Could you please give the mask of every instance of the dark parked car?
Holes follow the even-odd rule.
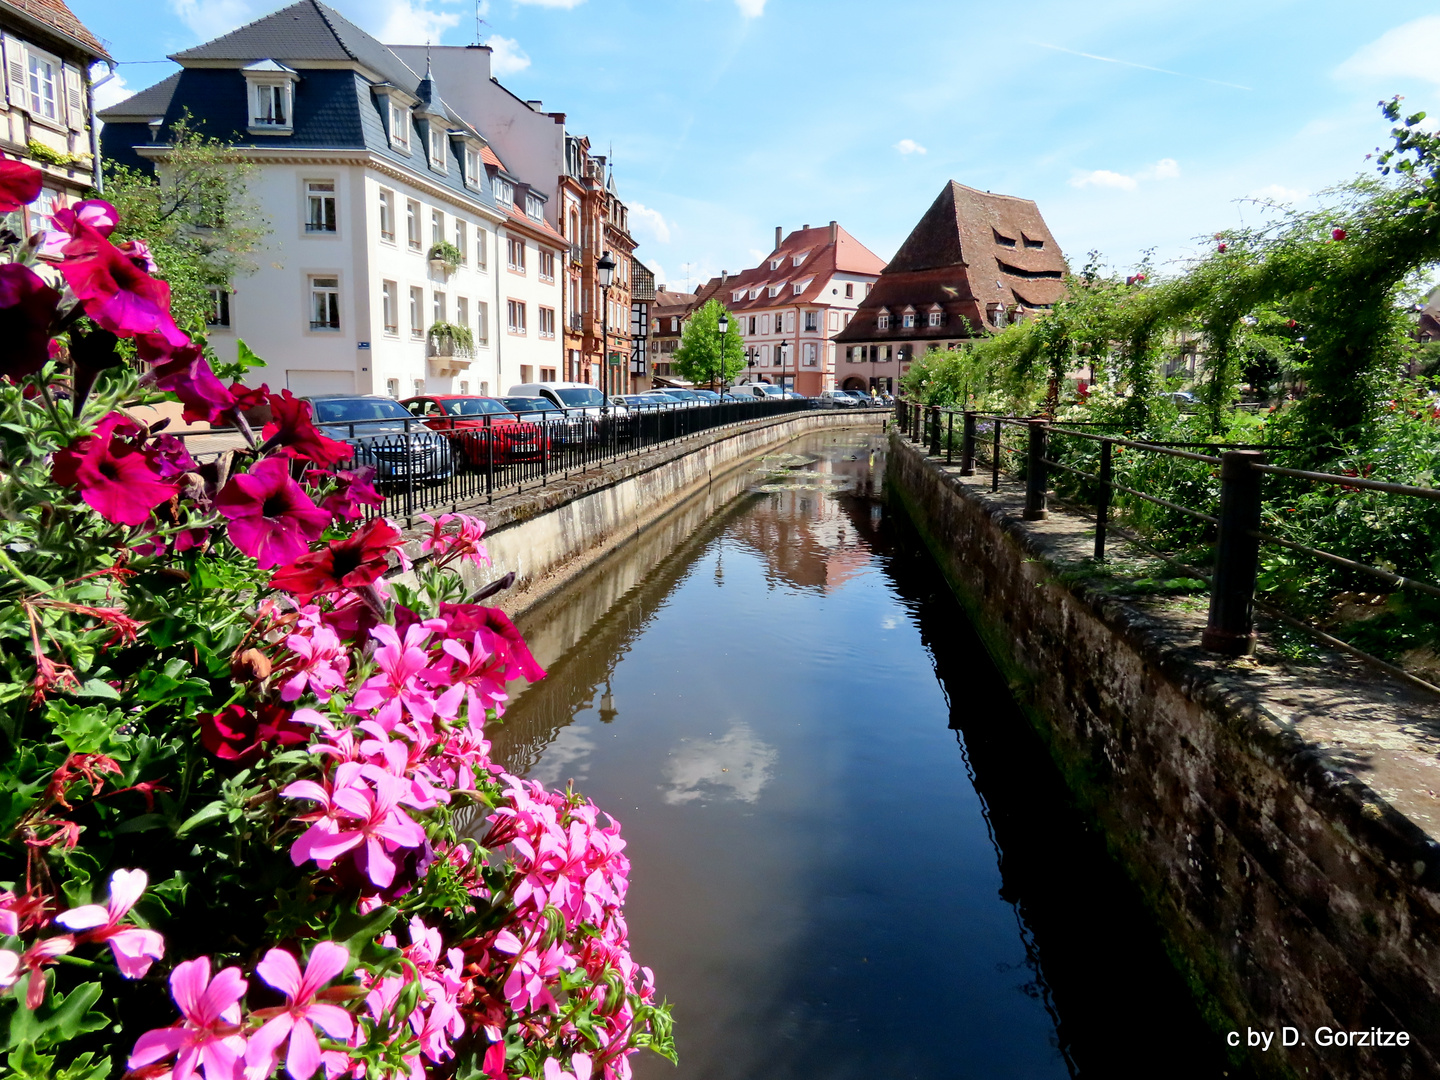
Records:
[[[444,480],[454,473],[454,458],[448,440],[419,424],[406,408],[394,399],[375,395],[318,395],[305,398],[312,406],[314,421],[326,436],[345,442],[355,450],[351,465],[374,467],[378,484],[391,485]]]
[[[496,399],[519,421],[538,425],[546,431],[550,446],[583,444],[587,437],[587,422],[584,414],[568,415],[547,398],[524,396],[504,396]]]
[[[548,439],[542,426],[518,420],[502,402],[494,398],[464,395],[429,395],[406,399],[401,402],[411,414],[421,418],[427,428],[444,432],[464,463],[475,468],[539,460],[548,452]]]

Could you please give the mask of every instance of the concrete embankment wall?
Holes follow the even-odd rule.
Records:
[[[473,587],[513,571],[517,579],[513,588],[489,601],[515,616],[563,586],[596,560],[649,527],[673,508],[755,457],[809,432],[846,427],[879,428],[890,414],[879,411],[812,410],[710,431],[565,477],[552,477],[548,484],[482,504],[459,508],[486,521],[490,566],[482,569],[464,567],[467,584]],[[425,530],[410,530],[412,538]]]
[[[982,633],[1079,802],[1103,831],[1113,854],[1141,889],[1175,960],[1186,976],[1220,1038],[1237,1031],[1241,1056],[1261,1075],[1359,1078],[1440,1077],[1440,854],[1434,840],[1368,785],[1364,755],[1317,745],[1282,712],[1255,697],[1244,669],[1214,662],[1197,649],[1200,616],[1180,628],[1062,573],[1082,543],[1063,548],[1060,527],[1020,521],[1016,493],[995,496],[892,433],[887,488],[903,503]],[[1408,1032],[1408,1047],[1318,1046],[1321,1028]],[[1273,1038],[1268,1050],[1246,1048],[1252,1028]],[[1297,1046],[1281,1047],[1286,1027],[1296,1029]],[[1115,1017],[1115,1038],[1125,1038],[1126,1017]],[[1374,723],[1387,716],[1383,690]]]

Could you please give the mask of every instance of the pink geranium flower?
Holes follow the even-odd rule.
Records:
[[[269,568],[294,561],[307,551],[310,543],[319,539],[331,516],[312,502],[289,474],[289,462],[283,458],[266,458],[253,467],[249,473],[232,477],[217,497],[216,509],[230,520],[229,531],[231,541],[245,554],[255,558],[261,568]]]
[[[238,967],[224,968],[211,981],[209,956],[178,964],[170,977],[171,993],[183,1019],[178,1024],[149,1031],[138,1039],[128,1061],[128,1068],[134,1070],[175,1056],[171,1080],[188,1080],[202,1070],[206,1080],[236,1080],[247,1044],[241,1034],[242,1012],[239,1003],[248,986]]]
[[[287,1004],[277,1009],[260,1010],[258,1016],[273,1014],[250,1039],[246,1055],[247,1074],[261,1077],[269,1076],[275,1067],[281,1045],[287,1043],[286,1070],[293,1080],[311,1080],[323,1060],[314,1030],[316,1026],[334,1039],[348,1039],[355,1029],[351,1014],[341,1007],[316,1000],[324,985],[343,971],[349,960],[349,950],[336,942],[322,941],[313,948],[303,975],[294,957],[283,949],[270,949],[256,968],[256,972],[266,983],[285,994]]]
[[[167,501],[178,492],[178,484],[163,478],[154,451],[139,442],[140,429],[121,413],[112,412],[103,419],[92,436],[84,436],[54,455],[51,478],[61,486],[78,487],[81,498],[107,521],[129,526],[139,526],[148,519],[153,508]]]
[[[8,213],[34,201],[39,197],[43,183],[43,177],[40,171],[17,160],[0,157],[0,213]]]
[[[69,935],[62,935],[37,941],[27,949],[20,959],[20,964],[29,974],[25,1003],[27,1008],[33,1011],[43,1003],[46,991],[46,980],[41,967],[52,965],[60,956],[67,954],[73,950],[76,941]]]
[[[141,334],[158,335],[175,348],[189,343],[189,337],[176,326],[170,313],[170,289],[168,283],[150,276],[95,228],[82,222],[76,222],[74,238],[64,246],[64,258],[60,265],[61,272],[92,320],[105,329],[124,338]]]
[[[87,905],[71,909],[56,917],[55,922],[71,931],[82,932],[80,942],[103,942],[109,945],[119,970],[124,977],[132,979],[143,977],[153,962],[164,956],[164,941],[159,932],[121,924],[148,885],[148,876],[144,870],[117,870],[111,877],[109,897],[105,906]]]
[[[292,862],[298,866],[312,858],[322,870],[327,869],[341,856],[356,848],[362,871],[379,888],[388,888],[394,881],[396,866],[391,854],[395,849],[423,847],[427,839],[424,830],[398,806],[409,793],[409,784],[379,770],[370,771],[361,779],[359,767],[342,765],[337,771],[337,779],[343,774],[351,782],[328,793],[312,782],[300,781],[290,785],[281,793],[288,797],[309,799],[325,803],[328,812],[291,846]]]

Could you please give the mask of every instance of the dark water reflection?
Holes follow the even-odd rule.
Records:
[[[646,1060],[641,1078],[883,1078],[1216,1077],[1225,1075],[1217,1039],[1204,1029],[1130,893],[1068,805],[1059,780],[922,545],[882,501],[883,455],[879,438],[847,433],[814,436],[787,449],[800,458],[767,461],[767,472],[739,476],[673,517],[524,621],[549,677],[520,696],[495,736],[497,758],[551,784],[571,779],[623,822],[634,867],[628,914],[635,951],[674,1004],[681,1068]]]

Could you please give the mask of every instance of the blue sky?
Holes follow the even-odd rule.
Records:
[[[884,259],[890,257],[947,180],[1035,199],[1075,267],[1095,248],[1121,269],[1152,247],[1162,271],[1195,250],[1195,238],[1265,214],[1252,198],[1304,199],[1367,168],[1364,158],[1387,134],[1374,103],[1396,92],[1440,118],[1440,18],[1432,1],[1363,5],[1350,0],[1149,0],[1033,1],[1021,6],[948,0],[482,0],[482,39],[494,45],[501,80],[522,98],[542,100],[602,152],[613,144],[618,190],[630,205],[641,258],[673,287],[753,265],[771,249],[775,225],[793,228],[836,220]],[[282,6],[277,0],[68,0],[78,16],[111,45],[125,88],[140,90],[174,70],[160,59]],[[475,39],[476,0],[329,0],[381,40],[467,44]]]

